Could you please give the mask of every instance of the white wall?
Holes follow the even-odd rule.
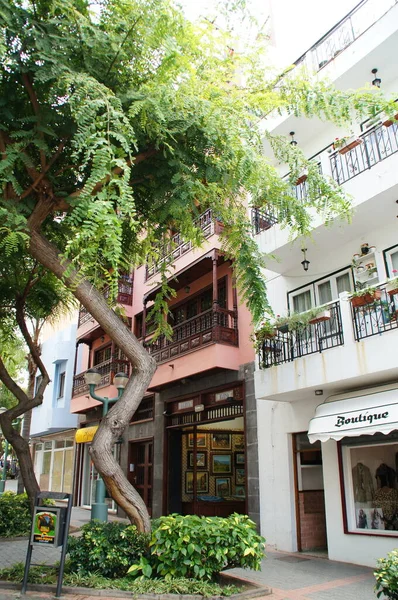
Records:
[[[70,403],[72,392],[74,362],[75,360],[76,324],[72,322],[65,322],[63,328],[57,331],[53,331],[51,336],[47,331],[46,341],[42,343],[42,359],[47,370],[51,381],[45,391],[42,405],[34,409],[32,414],[31,435],[47,431],[51,428],[72,428],[77,426],[77,415],[70,414]],[[66,364],[66,373],[64,394],[62,398],[57,398],[57,391],[58,378],[56,377],[57,367],[59,363]]]

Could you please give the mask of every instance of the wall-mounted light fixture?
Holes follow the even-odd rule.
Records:
[[[292,146],[297,146],[297,142],[294,138],[295,133],[296,132],[292,131],[288,134],[291,136],[292,140],[291,139],[290,143]]]
[[[374,76],[374,78],[372,82],[372,85],[378,88],[380,88],[381,84],[381,80],[377,75],[378,70],[379,69],[375,68],[371,71]]]
[[[315,395],[317,396],[321,396],[323,395],[323,391],[322,389],[319,389],[315,390]]]
[[[302,262],[301,260],[301,263],[303,267],[304,271],[308,271],[309,266],[310,262],[311,261],[307,260],[306,255],[307,248],[306,248],[302,249],[302,250],[304,258]]]

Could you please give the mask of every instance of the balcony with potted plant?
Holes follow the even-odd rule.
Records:
[[[354,336],[357,341],[398,328],[397,318],[398,314],[398,301],[395,297],[398,292],[398,277],[387,280],[387,282],[376,287],[366,287],[364,285],[350,296],[352,311],[352,316],[354,331]],[[358,281],[356,285],[358,288]]]

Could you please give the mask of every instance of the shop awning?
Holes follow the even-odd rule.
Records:
[[[93,426],[81,428],[76,431],[75,440],[76,443],[84,443],[91,442],[93,439],[95,434],[98,429],[98,425],[94,426]]]
[[[345,437],[354,437],[362,435],[372,435],[376,433],[387,434],[398,428],[398,388],[384,391],[376,392],[339,400],[325,402],[317,407],[314,418],[310,420],[308,435],[309,441],[313,443],[318,440],[324,442],[330,439],[339,440]]]

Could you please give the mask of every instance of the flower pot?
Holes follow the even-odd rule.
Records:
[[[369,247],[368,243],[365,243],[361,245],[361,252],[362,256],[363,256],[369,253]]]
[[[343,155],[353,149],[357,146],[361,144],[363,140],[362,139],[353,137],[346,141],[342,147],[338,150],[341,155]]]
[[[380,300],[381,296],[381,292],[382,293],[380,289],[375,289],[374,292],[370,292],[365,294],[361,296],[356,296],[351,298],[351,300],[352,306],[357,307],[364,306],[368,304],[372,304],[375,300]]]
[[[288,333],[289,329],[289,327],[287,323],[282,325],[277,326],[277,330],[281,333],[284,334]]]
[[[308,170],[304,169],[299,176],[296,182],[296,186],[297,186],[303,183],[307,180],[308,174]]]
[[[311,324],[317,324],[317,323],[325,321],[330,320],[331,317],[330,312],[329,310],[325,310],[323,311],[308,321]]]
[[[398,294],[398,287],[395,285],[397,284],[387,284],[386,286],[386,290],[390,296],[392,296]]]
[[[386,120],[383,120],[383,124],[385,127],[389,127],[398,121],[398,112],[394,117],[392,120],[391,118],[384,116]]]

